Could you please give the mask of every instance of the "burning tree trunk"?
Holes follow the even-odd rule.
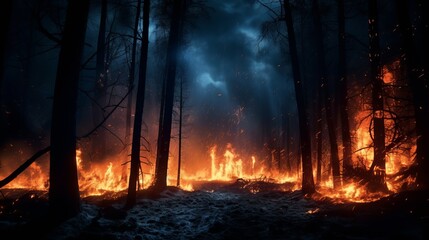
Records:
[[[76,106],[78,87],[79,74],[81,67],[81,59],[84,46],[86,27],[89,9],[89,0],[82,0],[80,1],[69,1],[65,23],[61,49],[59,57],[54,94],[52,115],[51,138],[50,173],[50,181],[49,196],[50,212],[55,219],[62,220],[75,216],[80,210],[80,201],[76,161]]]
[[[128,191],[127,202],[126,204],[128,208],[134,205],[136,201],[136,190],[139,177],[140,161],[140,155],[141,133],[142,126],[143,114],[145,95],[146,75],[147,69],[148,49],[149,41],[149,26],[150,0],[145,0],[143,7],[143,27],[141,53],[140,59],[139,80],[137,92],[135,115],[134,123],[132,144],[131,155],[131,165]]]
[[[319,94],[318,98],[319,100],[317,106],[317,118],[316,129],[317,151],[316,180],[317,184],[320,184],[322,179],[321,174],[322,176],[322,169],[321,171],[322,165],[322,151],[323,145],[322,147],[323,141],[323,134],[322,113],[322,104],[321,93],[320,90],[318,94]]]
[[[388,190],[385,181],[385,172],[386,168],[385,163],[385,137],[384,114],[383,82],[381,74],[380,57],[380,51],[378,29],[378,15],[377,0],[368,0],[369,34],[369,51],[370,71],[369,75],[372,85],[372,113],[373,117],[372,122],[372,133],[374,149],[374,159],[369,171],[370,177],[370,186],[372,190]]]
[[[316,38],[316,49],[318,65],[318,73],[321,91],[325,108],[325,112],[330,146],[330,150],[331,162],[333,178],[333,184],[334,188],[341,186],[340,172],[340,168],[338,152],[338,146],[336,136],[335,122],[334,115],[332,109],[332,100],[330,96],[329,85],[327,80],[324,45],[323,43],[324,39],[318,2],[318,0],[314,0],[312,8],[313,12],[313,22],[315,26]]]
[[[133,34],[133,38],[132,49],[130,65],[129,72],[128,80],[129,88],[129,94],[127,104],[126,118],[126,122],[125,139],[128,140],[131,135],[131,123],[132,107],[133,97],[132,90],[134,87],[135,73],[136,59],[138,31],[139,22],[140,18],[141,6],[141,0],[137,0],[137,7],[134,25]]]
[[[286,146],[285,157],[286,169],[287,175],[291,175],[292,174],[291,159],[291,155],[290,153],[291,149],[290,145],[291,145],[290,123],[290,116],[288,113],[285,118],[284,116],[284,125],[285,123],[284,132],[284,139]]]
[[[179,137],[178,142],[179,140],[178,147],[178,163],[177,182],[177,186],[180,186],[181,171],[182,153],[182,137],[183,117],[183,106],[184,102],[183,93],[183,80],[184,82],[183,76],[181,76],[180,83],[180,93],[179,119]]]
[[[104,117],[104,106],[106,102],[105,98],[106,88],[106,31],[107,9],[107,0],[102,0],[101,4],[100,23],[97,42],[96,67],[96,73],[95,94],[93,106],[93,119],[94,125],[98,124]],[[105,131],[101,128],[97,131],[96,140],[93,140],[92,147],[93,151],[97,157],[101,157],[105,154],[106,142]]]
[[[345,13],[344,0],[338,0],[338,17],[337,15],[338,23],[338,82],[337,101],[339,106],[339,110],[341,127],[341,133],[343,148],[343,181],[353,176],[352,147],[350,132],[349,119],[348,109],[347,90],[347,74],[346,65],[347,67],[345,44]]]
[[[167,50],[166,75],[164,83],[160,115],[158,140],[157,145],[157,154],[155,175],[154,188],[157,192],[163,190],[167,185],[167,178],[168,162],[170,143],[174,98],[174,94],[176,75],[177,61],[178,63],[179,46],[183,12],[184,10],[185,0],[176,0],[173,5],[173,9],[170,27],[169,40]]]
[[[286,21],[288,35],[289,47],[291,58],[292,67],[295,90],[297,105],[299,123],[300,137],[300,148],[302,155],[302,191],[305,193],[311,193],[315,192],[315,188],[312,169],[311,146],[311,141],[307,116],[306,111],[306,105],[304,97],[302,88],[302,84],[299,66],[299,61],[297,52],[295,35],[292,15],[289,0],[284,0],[285,21]]]
[[[429,129],[426,124],[429,123],[429,92],[427,86],[427,76],[422,76],[419,70],[416,57],[417,53],[413,39],[413,34],[408,12],[408,4],[406,1],[396,0],[396,4],[399,28],[401,36],[401,60],[402,66],[405,66],[407,76],[412,90],[414,103],[416,126],[416,130],[418,137],[417,141],[416,160],[418,166],[417,179],[417,183],[421,188],[425,189],[429,188]]]

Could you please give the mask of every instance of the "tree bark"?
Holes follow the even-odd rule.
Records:
[[[1,4],[2,6],[0,9],[0,21],[2,32],[0,36],[0,103],[1,103],[3,99],[2,92],[2,86],[4,81],[5,67],[5,53],[7,48],[6,43],[7,45],[11,18],[13,0],[6,0]]]
[[[370,189],[376,191],[382,191],[387,190],[387,186],[385,182],[385,137],[384,114],[383,82],[381,74],[379,37],[378,32],[378,13],[377,0],[369,0],[368,5],[369,40],[369,51],[370,71],[369,75],[372,85],[372,111],[373,117],[372,121],[373,129],[374,157],[373,163],[369,171],[370,175]]]
[[[181,27],[182,23],[182,18],[185,2],[184,0],[176,0],[173,5],[173,9],[170,27],[169,40],[167,50],[166,75],[164,83],[163,98],[161,105],[160,117],[159,134],[157,144],[157,154],[154,187],[154,191],[161,191],[165,189],[167,185],[167,179],[168,163],[170,143],[173,107],[174,101],[174,95],[176,75],[176,71],[178,59]]]
[[[286,114],[286,110],[285,112],[286,116],[284,120],[285,122],[285,135],[284,133],[286,148],[285,155],[286,169],[287,175],[290,176],[294,173],[292,173],[291,154],[291,136],[290,131],[291,133],[290,126],[290,115],[288,114]]]
[[[81,67],[81,59],[84,47],[85,35],[89,9],[89,0],[82,0],[80,1],[69,1],[64,28],[64,34],[62,40],[62,46],[60,51],[55,85],[52,114],[51,137],[50,174],[49,202],[50,208],[50,213],[53,218],[61,221],[77,215],[80,210],[80,200],[76,161],[76,110],[77,98],[79,75]]]
[[[141,7],[141,0],[137,0],[137,7],[134,25],[133,34],[133,38],[132,49],[130,66],[128,79],[129,91],[130,92],[127,103],[126,119],[126,123],[125,138],[127,142],[131,135],[131,125],[132,119],[131,121],[133,97],[132,90],[134,88],[135,76],[136,57],[137,51],[137,47],[138,29],[140,17]]]
[[[180,186],[181,174],[182,153],[182,137],[183,117],[183,106],[184,102],[183,95],[183,75],[180,80],[180,97],[179,116],[179,137],[178,142],[179,140],[178,147],[178,163],[177,182],[177,186]]]
[[[343,181],[353,177],[352,147],[350,131],[348,108],[348,104],[347,93],[348,89],[347,78],[347,63],[345,45],[345,11],[344,0],[337,0],[338,14],[337,18],[338,20],[338,84],[337,98],[338,100],[341,128],[341,133],[343,148]]]
[[[150,8],[151,0],[145,0],[143,6],[143,26],[142,41],[139,71],[139,80],[137,92],[135,115],[133,133],[132,139],[131,156],[131,166],[130,171],[128,191],[126,207],[131,207],[135,205],[136,199],[136,193],[137,183],[139,179],[140,159],[141,131],[142,127],[144,107],[145,95],[146,78],[147,68],[148,54],[149,36],[149,20]]]
[[[311,147],[311,140],[309,130],[309,126],[306,111],[306,105],[303,93],[302,87],[302,83],[299,66],[299,61],[297,52],[295,35],[292,15],[289,0],[284,0],[284,5],[285,17],[287,28],[289,44],[289,49],[291,57],[292,68],[295,91],[296,98],[299,122],[300,140],[300,148],[302,155],[302,191],[306,194],[310,194],[315,192],[315,187],[314,183],[312,167]]]
[[[93,107],[93,119],[94,125],[98,124],[104,117],[104,109],[106,102],[106,60],[106,32],[107,10],[107,0],[101,0],[100,22],[97,43],[96,66],[96,74],[95,93]],[[106,135],[104,129],[100,128],[97,132],[93,141],[92,142],[92,150],[95,155],[97,159],[103,159],[106,152]]]
[[[408,1],[396,0],[397,17],[401,38],[401,65],[405,67],[413,95],[417,138],[416,161],[418,165],[416,181],[420,189],[429,189],[429,129],[426,124],[429,123],[429,93],[427,85],[427,76],[422,76],[419,70],[417,59],[417,50],[414,43],[413,37],[412,26],[410,21],[410,17],[408,13]],[[428,47],[424,45],[428,43],[423,41],[423,46]],[[423,58],[428,57],[425,54]],[[423,70],[426,72],[427,68]],[[429,26],[423,26],[426,28]]]
[[[1,4],[0,11],[0,27],[2,30],[0,34],[0,112],[0,147],[7,139],[7,132],[6,122],[7,120],[6,115],[3,110],[3,86],[5,79],[5,70],[6,66],[5,65],[6,53],[8,41],[9,33],[11,19],[13,0],[6,0]],[[2,162],[0,159],[0,167],[2,166]]]
[[[317,119],[316,128],[317,134],[316,132],[317,148],[317,155],[316,176],[316,183],[320,185],[322,178],[322,166],[323,150],[322,152],[323,146],[322,147],[323,141],[323,136],[322,111],[322,103],[323,101],[321,95],[322,94],[319,90],[319,94],[318,98],[319,100],[317,106]]]
[[[323,102],[325,107],[325,111],[328,134],[330,146],[330,153],[332,170],[333,178],[333,184],[334,188],[341,187],[340,168],[338,150],[338,146],[336,136],[335,122],[334,115],[332,109],[332,100],[331,95],[329,89],[329,83],[327,79],[326,69],[325,54],[323,40],[324,42],[324,36],[321,21],[319,6],[318,0],[314,0],[312,6],[313,18],[313,22],[315,27],[316,39],[316,53],[318,65],[318,74],[320,86],[320,90],[323,97]]]

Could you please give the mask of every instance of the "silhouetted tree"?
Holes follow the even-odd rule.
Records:
[[[412,26],[410,21],[408,1],[396,0],[397,18],[398,23],[401,36],[401,62],[403,67],[405,67],[407,78],[412,90],[413,96],[414,107],[417,138],[416,161],[418,165],[417,176],[417,183],[419,187],[425,189],[429,188],[429,128],[427,125],[429,122],[429,93],[426,80],[427,76],[422,75],[418,66],[417,53],[416,45],[413,36]]]
[[[299,125],[300,139],[300,146],[302,161],[302,191],[305,193],[315,193],[315,188],[313,176],[311,152],[311,140],[309,130],[309,125],[306,112],[306,105],[303,93],[301,76],[299,66],[299,61],[297,52],[295,35],[292,15],[289,0],[284,0],[283,5],[285,13],[285,19],[287,27],[289,46],[295,90],[297,105]]]
[[[0,12],[0,21],[2,32],[0,36],[0,103],[2,99],[2,85],[4,81],[3,79],[4,77],[4,70],[5,68],[4,63],[5,53],[10,23],[11,19],[12,7],[12,0],[6,0],[1,3]]]
[[[95,126],[104,118],[104,109],[106,102],[106,90],[107,86],[106,65],[106,32],[107,10],[107,0],[101,0],[101,4],[100,21],[97,42],[96,65],[96,72],[95,93],[93,105],[93,120]],[[97,132],[93,141],[93,151],[97,157],[103,157],[106,151],[106,135],[104,129],[100,128]]]
[[[76,106],[79,75],[81,67],[81,59],[84,46],[86,27],[89,9],[89,0],[82,0],[80,1],[69,1],[58,63],[53,102],[51,134],[50,177],[49,197],[50,213],[52,217],[59,220],[63,220],[75,216],[80,210],[80,201],[76,161]]]
[[[183,75],[182,75],[180,79],[179,98],[179,137],[178,142],[179,140],[178,147],[178,163],[177,182],[177,186],[180,186],[181,171],[182,157],[182,140],[183,116],[183,107],[184,103],[183,88],[183,80],[184,82]]]
[[[317,184],[320,184],[322,179],[322,170],[323,150],[323,122],[322,118],[323,110],[323,105],[322,92],[320,91],[319,90],[317,99],[318,97],[316,120],[316,137],[317,151],[316,156],[317,154],[316,171],[316,180]]]
[[[386,168],[385,163],[385,136],[384,113],[383,82],[381,74],[380,53],[378,25],[378,0],[368,0],[368,18],[369,50],[370,69],[369,76],[372,86],[372,129],[369,129],[372,133],[374,149],[374,157],[373,162],[369,170],[370,178],[370,185],[373,190],[388,190],[385,181],[385,172]]]
[[[0,12],[0,27],[2,30],[0,34],[0,110],[1,108],[0,117],[0,146],[2,145],[6,138],[5,134],[6,130],[5,123],[4,121],[6,117],[4,116],[2,108],[3,108],[3,88],[5,69],[5,54],[7,47],[8,38],[10,25],[12,9],[12,5],[13,1],[11,0],[6,0],[1,3]],[[2,163],[0,159],[0,168]]]
[[[162,191],[167,185],[167,176],[169,152],[170,144],[174,97],[177,64],[178,60],[180,36],[185,4],[185,0],[176,0],[173,4],[173,8],[171,17],[170,30],[167,50],[166,67],[166,74],[164,82],[160,113],[159,128],[157,147],[157,153],[154,185],[153,186],[156,191]]]
[[[337,101],[339,109],[340,120],[341,126],[341,133],[343,148],[343,181],[348,179],[348,178],[352,177],[353,168],[352,155],[352,144],[351,140],[349,119],[348,104],[347,93],[348,89],[347,78],[347,62],[345,44],[345,39],[346,35],[345,30],[345,11],[344,0],[337,0],[337,10],[338,32],[338,76],[337,87],[338,91],[336,91],[337,95]]]
[[[137,95],[135,113],[133,132],[132,140],[131,155],[131,165],[128,190],[127,201],[126,206],[130,207],[134,205],[136,201],[136,191],[137,185],[139,178],[140,158],[141,133],[144,109],[147,68],[148,55],[149,37],[149,20],[151,1],[149,0],[145,0],[143,6],[143,25],[142,40],[140,60],[139,73],[139,79],[137,91]]]
[[[136,59],[137,51],[138,29],[139,24],[140,20],[141,4],[141,0],[138,0],[136,8],[137,8],[135,18],[133,32],[133,37],[131,54],[131,58],[129,70],[128,81],[128,85],[130,93],[129,94],[127,103],[126,120],[125,139],[128,140],[131,135],[131,123],[132,111],[133,93],[132,89],[134,88],[135,74]]]
[[[340,172],[340,166],[338,152],[338,146],[336,136],[335,120],[332,108],[332,100],[331,95],[329,89],[329,83],[327,79],[326,68],[325,56],[324,43],[324,35],[321,20],[318,0],[313,0],[312,10],[313,22],[315,29],[315,42],[317,62],[317,75],[319,78],[319,86],[321,89],[321,93],[323,97],[323,101],[325,109],[326,120],[329,140],[330,148],[331,165],[332,169],[333,179],[333,185],[335,189],[341,185]]]

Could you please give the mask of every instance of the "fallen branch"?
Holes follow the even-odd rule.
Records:
[[[0,181],[0,188],[1,188],[8,184],[39,158],[51,150],[51,146],[48,146],[41,150],[40,150],[27,160],[7,177]],[[107,120],[120,105],[125,99],[129,94],[132,89],[130,89],[127,93],[112,110],[97,126],[86,134],[82,136],[76,138],[79,139],[84,138],[89,136],[93,133],[107,121]]]
[[[35,153],[31,158],[26,161],[8,176],[4,179],[0,181],[0,189],[9,183],[25,170],[27,168],[40,157],[51,150],[51,146],[49,146]]]

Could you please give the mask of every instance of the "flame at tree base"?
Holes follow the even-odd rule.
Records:
[[[293,191],[301,189],[301,178],[295,174],[281,174],[277,169],[269,170],[264,161],[259,161],[256,156],[250,156],[248,159],[237,154],[234,148],[229,144],[223,154],[218,154],[216,146],[211,147],[208,154],[209,168],[189,173],[183,170],[181,176],[181,188],[188,191],[199,190],[203,183],[221,184],[225,185],[230,184],[244,191],[255,193],[272,190],[279,191]],[[128,177],[129,167],[121,157],[109,159],[107,163],[99,164],[85,162],[82,158],[82,152],[79,148],[76,152],[76,159],[79,178],[79,184],[82,197],[105,194],[109,192],[120,192],[126,190],[128,186]],[[395,158],[389,158],[386,165],[388,175],[386,183],[390,192],[372,192],[368,190],[368,184],[353,182],[344,183],[340,188],[333,189],[332,177],[318,184],[317,191],[320,197],[335,199],[335,202],[368,202],[376,200],[391,193],[398,192],[406,186],[412,185],[415,179],[410,177],[403,179],[399,177],[390,177],[400,169],[405,167],[411,161]],[[39,164],[33,163],[26,171],[5,187],[10,188],[22,188],[40,190],[47,190],[49,186],[48,175]],[[148,173],[140,176],[139,189],[145,189],[151,185],[153,178],[153,169],[149,169]],[[168,185],[176,185],[176,176],[168,176]]]

